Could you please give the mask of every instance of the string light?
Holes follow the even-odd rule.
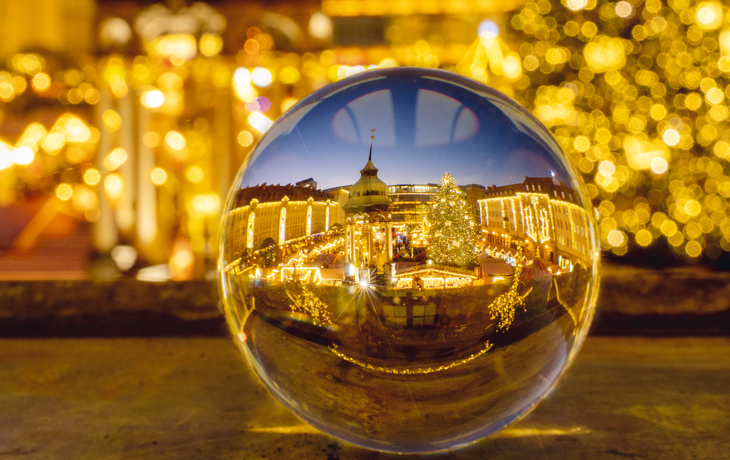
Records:
[[[73,195],[73,190],[70,185],[66,183],[62,183],[57,186],[56,191],[56,195],[60,200],[64,201],[68,201]]]
[[[84,182],[88,185],[93,186],[97,185],[100,181],[101,177],[99,171],[93,168],[89,168],[84,173]]]
[[[159,167],[155,167],[151,172],[150,177],[153,183],[158,186],[162,186],[167,182],[168,176],[165,170]]]
[[[524,65],[523,83],[517,85],[514,96],[548,126],[573,163],[583,172],[591,197],[604,203],[615,203],[615,210],[607,214],[601,205],[600,235],[602,247],[617,254],[625,254],[630,244],[646,247],[653,245],[659,238],[666,238],[675,252],[696,258],[710,246],[730,252],[730,225],[725,225],[730,188],[726,159],[730,159],[730,148],[726,137],[728,114],[725,97],[730,69],[730,29],[724,26],[722,3],[714,1],[670,1],[666,4],[655,0],[610,3],[581,0],[552,1],[547,9],[540,0],[526,2],[511,17],[509,30],[502,34],[520,51]],[[570,56],[565,64],[556,64],[546,51],[555,48],[566,49]],[[574,98],[560,98],[559,89],[570,87],[575,89]],[[708,201],[716,204],[713,210],[701,205]],[[709,256],[717,257],[720,253],[716,250]]]

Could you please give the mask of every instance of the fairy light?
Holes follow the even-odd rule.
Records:
[[[253,135],[248,131],[244,130],[238,134],[237,139],[238,143],[242,146],[244,147],[248,147],[253,143],[254,139]]]
[[[103,123],[106,129],[110,132],[114,132],[118,131],[122,124],[122,120],[118,113],[112,109],[108,109],[103,113],[102,117]]]
[[[573,11],[579,11],[585,8],[588,4],[588,0],[567,0],[566,4],[569,9]]]
[[[112,173],[107,176],[104,180],[104,189],[105,193],[109,199],[114,200],[118,199],[120,197],[125,186],[125,182],[123,176],[118,173]]]
[[[31,148],[27,146],[21,146],[14,150],[11,156],[12,162],[18,165],[23,165],[23,166],[31,164],[35,158],[35,154]]]
[[[730,115],[726,97],[730,74],[730,29],[722,24],[726,17],[722,2],[683,0],[664,2],[657,0],[603,2],[576,0],[553,1],[527,0],[510,18],[508,31],[523,63],[523,76],[517,81],[514,96],[549,127],[576,167],[583,173],[589,195],[598,202],[616,204],[609,214],[601,204],[599,231],[602,248],[621,256],[630,246],[649,247],[665,237],[673,251],[693,258],[706,253],[711,257],[718,257],[717,246],[730,253],[730,225],[726,225],[728,208],[715,204],[730,199],[730,146],[726,136]],[[557,80],[576,88],[573,99],[561,99]],[[554,49],[566,49],[570,56],[566,64],[556,64]]]
[[[668,168],[668,164],[665,159],[660,157],[655,157],[657,158],[652,159],[650,166],[651,171],[657,174],[663,174],[667,172]]]
[[[220,35],[213,33],[203,33],[199,41],[199,50],[201,54],[208,57],[212,57],[218,55],[222,49],[223,45],[223,41]]]
[[[144,93],[141,98],[141,102],[145,107],[150,108],[158,108],[162,106],[165,102],[165,96],[163,92],[158,90],[151,90]]]
[[[159,134],[155,132],[150,131],[146,133],[145,133],[143,137],[143,141],[144,145],[148,147],[153,148],[158,146],[160,142],[160,138]]]
[[[84,181],[87,185],[94,186],[100,182],[101,178],[99,171],[93,168],[89,168],[84,173]]]
[[[676,146],[680,140],[680,136],[678,132],[674,129],[670,128],[665,131],[662,136],[664,143],[671,147]]]
[[[198,184],[198,183],[202,182],[205,176],[204,171],[198,166],[191,166],[186,169],[185,176],[187,180],[194,184]]]
[[[176,151],[182,151],[186,146],[186,141],[184,136],[180,133],[176,131],[169,131],[165,136],[165,142],[167,146]]]
[[[124,149],[118,148],[115,149],[104,158],[103,163],[104,167],[109,171],[113,171],[117,169],[126,162],[128,157],[127,153]]]
[[[155,185],[160,186],[164,185],[167,182],[168,176],[166,172],[163,168],[155,167],[151,172],[150,176],[151,180]]]
[[[267,87],[271,84],[273,80],[273,76],[272,71],[264,67],[255,67],[251,73],[251,80],[254,85],[258,87]]]
[[[31,81],[32,86],[35,91],[41,93],[46,91],[50,89],[51,83],[51,79],[49,75],[45,73],[37,73]]]

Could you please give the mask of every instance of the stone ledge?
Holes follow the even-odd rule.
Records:
[[[102,282],[89,280],[57,281],[0,281],[0,337],[59,336],[171,336],[184,335],[219,336],[227,334],[219,305],[216,284],[210,281],[150,283],[129,279]],[[643,335],[647,336],[730,335],[730,273],[688,268],[656,270],[605,263],[601,270],[602,278],[596,317],[591,330],[592,335]]]

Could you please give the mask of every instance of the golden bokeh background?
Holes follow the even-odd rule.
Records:
[[[217,254],[217,228],[223,202],[239,165],[277,117],[307,94],[328,84],[374,68],[405,66],[439,67],[478,80],[513,97],[549,127],[581,176],[598,212],[602,249],[613,257],[634,262],[672,259],[672,253],[684,262],[724,260],[730,252],[730,170],[730,107],[730,8],[717,1],[663,0],[510,0],[412,1],[348,0],[257,2],[218,1],[209,3],[66,0],[3,1],[0,77],[0,216],[6,224],[0,235],[0,257],[4,278],[106,276],[103,260],[114,260],[113,273],[133,270],[139,279],[176,280],[213,276]],[[78,268],[52,269],[52,259],[43,258],[44,240],[69,238],[69,260],[81,257]],[[44,269],[20,263],[35,253]]]

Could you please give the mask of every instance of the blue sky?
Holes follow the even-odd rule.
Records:
[[[256,147],[241,183],[242,188],[265,183],[282,185],[313,177],[321,189],[352,184],[359,179],[359,171],[367,161],[372,127],[376,129],[373,145],[373,162],[380,171],[379,176],[386,184],[419,183],[437,183],[446,171],[460,184],[503,185],[523,182],[524,176],[547,177],[553,170],[558,178],[568,183],[564,160],[554,153],[558,148],[546,129],[517,104],[493,90],[449,72],[410,68],[366,72],[345,79],[307,97],[278,120]]]

